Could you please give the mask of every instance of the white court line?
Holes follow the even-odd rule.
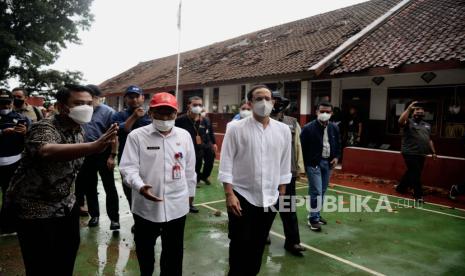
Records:
[[[362,188],[356,188],[337,184],[333,183],[328,184],[332,185],[349,189],[366,192],[380,195],[384,195],[401,199],[405,199],[410,201],[414,201],[413,199],[406,197],[399,196],[388,194],[373,191],[361,189]],[[428,202],[425,204],[429,205],[446,208],[454,210],[457,210],[465,212],[465,209],[453,207],[453,206],[439,204],[435,203]],[[299,185],[298,185],[296,189],[299,188],[303,188],[308,187],[308,184],[298,181],[297,183],[303,184],[305,186]]]
[[[405,204],[393,202],[388,200],[389,203],[392,204],[399,206],[406,207],[410,209],[422,210],[425,211],[429,212],[443,215],[457,218],[465,220],[465,217],[457,215],[446,213],[434,210],[422,208],[420,207],[412,208],[412,206]],[[354,195],[364,197],[368,197],[359,194],[343,191],[330,188],[329,190],[345,194]],[[369,200],[374,200],[379,202],[382,201],[380,198],[369,198]]]
[[[372,193],[381,195],[385,195],[397,198],[411,200],[409,201],[414,201],[413,199],[406,197],[382,193],[353,187],[341,185],[333,183],[328,183],[331,185],[332,185],[349,189],[355,190]],[[465,213],[465,209],[453,207],[453,206],[446,205],[428,202],[427,203],[428,205],[432,205],[445,208],[458,210],[460,211],[464,211]],[[304,185],[308,188],[308,184],[304,182],[298,181],[296,182]],[[298,186],[301,187],[303,186]]]
[[[337,256],[319,249],[311,246],[307,244],[301,242],[300,245],[308,249],[309,250],[314,252],[320,254],[338,261],[371,274],[374,275],[381,276],[386,275],[373,270],[361,265],[354,263],[350,261]],[[270,235],[271,234],[282,239],[286,238],[282,235],[273,231],[270,231]],[[205,204],[198,205],[214,211],[218,211],[218,209],[217,209]],[[223,215],[227,216],[226,212],[220,211]]]

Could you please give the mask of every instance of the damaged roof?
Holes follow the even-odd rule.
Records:
[[[382,67],[394,69],[404,65],[433,62],[450,61],[465,62],[465,0],[414,0],[408,6],[392,17],[368,36],[363,39],[351,50],[338,59],[337,66],[329,69],[331,75],[360,72],[369,68]]]
[[[277,75],[304,72],[311,66],[327,55],[349,38],[356,34],[376,19],[400,2],[400,0],[373,0],[359,4],[255,32],[197,49],[181,53],[180,85],[193,85],[252,78],[258,78]],[[175,86],[177,55],[170,56],[140,63],[134,67],[104,82],[100,86],[104,93],[119,93],[132,84],[138,85],[145,89],[161,89]]]

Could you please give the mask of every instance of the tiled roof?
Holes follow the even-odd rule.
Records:
[[[356,72],[375,67],[386,67],[393,69],[408,64],[447,61],[456,61],[465,62],[465,0],[414,0],[400,12],[392,17],[368,36],[358,43],[355,47],[340,58],[337,67],[327,70],[332,75]]]
[[[345,41],[396,5],[401,0],[374,0],[363,3],[259,31],[190,51],[182,53],[180,81],[180,85],[200,84],[249,78],[257,78],[276,75],[304,72],[310,67],[332,51]],[[141,63],[117,76],[110,79],[101,84],[101,88],[104,93],[113,93],[122,92],[129,84],[136,84],[145,89],[157,89],[174,86],[176,75],[176,55],[170,56]]]

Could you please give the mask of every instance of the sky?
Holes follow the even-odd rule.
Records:
[[[141,62],[176,54],[178,50],[178,38],[177,19],[179,0],[94,0],[90,10],[94,15],[94,21],[89,30],[81,31],[79,35],[81,41],[80,45],[72,44],[62,51],[58,60],[50,68],[61,70],[82,71],[86,83],[98,84],[136,65]],[[259,30],[359,3],[366,0],[182,0],[182,12],[181,51],[194,49]]]

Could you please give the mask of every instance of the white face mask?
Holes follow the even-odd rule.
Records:
[[[271,101],[261,100],[263,101],[255,102],[253,105],[253,109],[256,114],[261,117],[265,117],[270,115],[270,114],[273,109],[273,104]]]
[[[1,109],[0,111],[0,115],[6,115],[10,113],[11,111],[11,109]]]
[[[191,112],[195,114],[201,114],[202,110],[202,107],[200,106],[195,106],[191,108]]]
[[[152,124],[156,130],[157,129],[158,131],[165,132],[171,130],[174,126],[175,124],[175,120],[159,120],[153,119]]]
[[[322,121],[320,122],[325,122],[329,120],[331,116],[331,114],[327,113],[319,113],[318,116],[318,120]]]
[[[69,107],[69,112],[68,117],[69,117],[75,122],[80,125],[85,124],[91,121],[93,113],[93,107],[88,105],[81,105],[70,108]]]
[[[248,110],[241,110],[240,113],[240,117],[242,118],[246,118],[252,115],[252,111]]]

